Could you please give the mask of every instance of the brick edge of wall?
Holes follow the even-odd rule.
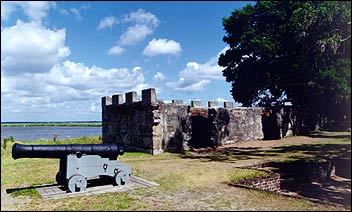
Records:
[[[263,184],[265,182],[265,178],[269,178],[270,179],[272,177],[280,182],[281,178],[280,174],[272,172],[273,171],[263,170],[262,168],[267,166],[271,163],[266,162],[253,165],[240,166],[234,167],[237,168],[247,169],[258,170],[268,172],[268,175],[263,176],[254,178],[251,178],[246,180],[242,180],[237,182],[229,183],[229,185],[248,189],[258,190],[289,197],[308,200],[312,202],[340,207],[347,207],[336,203],[326,201],[307,197],[300,196],[295,194],[287,193],[281,191],[280,184],[278,185],[278,189],[276,190],[265,189],[256,187],[257,186],[252,186],[251,183],[258,182],[259,182],[259,184],[261,179]],[[349,207],[346,208],[350,209]]]
[[[280,174],[258,168],[257,167],[259,166],[250,167],[246,166],[248,167],[243,167],[244,168],[242,169],[247,169],[258,170],[263,171],[268,173],[268,175],[253,178],[241,180],[239,181],[230,183],[230,185],[238,187],[248,188],[251,189],[262,190],[270,192],[279,192],[280,190]],[[242,168],[242,167],[238,167],[238,168]]]

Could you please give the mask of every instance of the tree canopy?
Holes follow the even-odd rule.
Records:
[[[318,113],[321,117],[327,117],[332,114],[336,115],[337,110],[344,110],[344,115],[351,100],[351,2],[347,1],[259,1],[254,5],[248,5],[242,9],[233,11],[230,16],[223,19],[223,26],[226,33],[222,40],[231,47],[219,57],[218,64],[223,67],[223,75],[232,85],[231,93],[234,99],[246,106],[262,106],[289,100],[292,105],[315,117]]]

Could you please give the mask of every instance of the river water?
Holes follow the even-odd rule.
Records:
[[[8,137],[13,136],[14,140],[31,141],[41,139],[48,139],[53,140],[55,133],[57,136],[57,140],[87,136],[102,136],[102,126],[96,127],[88,127],[66,126],[35,126],[17,127],[11,126],[13,127],[1,127],[1,140]]]

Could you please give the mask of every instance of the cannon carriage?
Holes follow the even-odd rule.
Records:
[[[12,156],[14,159],[23,158],[56,158],[60,159],[60,163],[59,170],[56,175],[56,181],[72,192],[80,192],[86,190],[87,186],[87,180],[98,177],[102,178],[107,177],[111,178],[114,185],[123,185],[129,182],[131,174],[131,167],[123,164],[117,161],[117,157],[124,154],[124,148],[114,143],[104,144],[79,144],[57,145],[26,145],[15,143],[12,148]]]

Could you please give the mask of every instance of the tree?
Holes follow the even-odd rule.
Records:
[[[309,126],[310,130],[314,130],[319,122],[336,114],[338,108],[345,108],[341,116],[350,117],[350,108],[346,106],[351,104],[351,2],[347,1],[259,1],[254,5],[248,5],[242,9],[233,11],[230,16],[223,19],[223,24],[226,34],[222,39],[231,47],[219,57],[218,64],[223,67],[223,75],[232,85],[231,93],[234,99],[246,106],[261,106],[290,101],[297,110],[301,122],[306,116],[305,124]]]

